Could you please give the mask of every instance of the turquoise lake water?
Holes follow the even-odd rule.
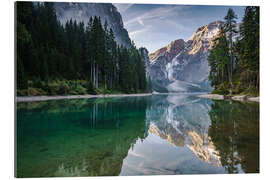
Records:
[[[41,102],[17,103],[16,135],[16,177],[93,176],[138,175],[179,174],[208,174],[231,173],[259,173],[259,104],[227,101],[215,101],[199,98],[193,94],[176,94],[172,95],[158,95],[138,97],[123,97],[69,100],[61,100]]]

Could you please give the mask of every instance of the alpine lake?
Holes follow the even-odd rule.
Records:
[[[150,96],[101,98],[64,100],[55,100],[36,102],[23,102],[17,103],[15,135],[16,139],[15,153],[16,177],[55,177],[78,176],[107,176],[130,175],[166,175],[189,174],[213,174],[236,173],[259,173],[259,103],[251,102],[234,102],[236,101],[201,99],[195,94],[159,94]]]

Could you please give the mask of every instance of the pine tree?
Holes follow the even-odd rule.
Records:
[[[221,93],[229,93],[227,90],[229,88],[224,86],[228,81],[230,85],[230,93],[244,93],[255,95],[259,95],[259,7],[246,7],[245,15],[240,26],[240,35],[233,41],[235,33],[239,33],[236,30],[236,16],[230,8],[227,15],[225,18],[226,22],[225,21],[224,32],[222,28],[219,38],[216,40],[216,44],[210,52],[208,59],[209,64],[210,68],[210,73],[209,77],[212,86],[214,86],[215,90],[219,89],[219,90],[223,89]],[[219,85],[223,85],[222,87]]]
[[[219,37],[215,39],[215,45],[211,51],[208,57],[208,60],[210,68],[209,80],[211,81],[211,85],[215,87],[215,88],[220,84],[224,85],[225,81],[230,81],[230,71],[229,71],[231,63],[230,64],[229,47],[229,43],[226,36],[226,33],[222,27]]]
[[[234,61],[235,57],[234,56],[234,52],[233,37],[236,32],[237,34],[236,27],[236,21],[237,17],[233,10],[230,7],[227,13],[227,14],[224,19],[225,19],[225,32],[227,33],[229,41],[229,50],[230,60],[227,67],[228,67],[228,72],[229,76],[228,76],[231,86],[233,86],[232,79],[232,75],[234,67],[235,62]]]
[[[241,68],[242,73],[242,77],[246,76],[245,80],[247,81],[249,88],[253,87],[259,91],[259,38],[260,40],[259,33],[259,7],[255,7],[249,6],[247,8],[246,6],[245,14],[240,29],[240,38],[238,45],[242,47],[237,49],[239,50],[238,51],[240,59],[240,63],[239,68]]]
[[[95,89],[99,88],[103,85],[105,89],[116,90],[128,93],[145,91],[146,86],[144,62],[142,60],[134,44],[131,48],[119,47],[116,43],[113,30],[108,25],[107,20],[103,25],[99,17],[90,17],[87,25],[72,19],[68,20],[64,26],[57,19],[55,11],[52,3],[38,3],[34,4],[30,2],[18,2],[17,6],[17,79],[18,89],[27,89],[27,79],[33,82],[30,86],[41,88],[49,93],[58,93],[49,89],[49,82],[52,81],[58,82],[58,80],[84,80],[88,93],[95,93]],[[61,83],[60,93],[67,94],[67,84]],[[37,82],[43,81],[42,84]]]

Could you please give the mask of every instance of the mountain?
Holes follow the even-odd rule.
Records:
[[[211,108],[211,101],[193,96],[185,95],[173,95],[167,96],[161,95],[152,96],[152,106],[147,111],[146,120],[149,127],[148,132],[157,136],[167,141],[177,147],[187,147],[200,159],[208,163],[212,164],[216,166],[221,166],[219,154],[211,139],[208,134],[208,129],[211,124],[211,120],[208,113]]]
[[[103,24],[104,24],[105,20],[107,21],[109,29],[111,27],[114,33],[117,44],[129,47],[131,46],[131,41],[128,35],[127,31],[124,27],[121,15],[118,11],[116,7],[110,3],[81,3],[55,2],[54,5],[57,17],[63,25],[67,21],[71,19],[76,21],[79,22],[83,21],[85,25],[87,25],[91,16],[98,16],[100,17]]]
[[[143,59],[145,63],[146,75],[148,78],[150,75],[150,71],[149,73],[150,67],[150,61],[149,57],[148,53],[149,54],[148,50],[144,47],[140,47],[142,48],[139,48],[139,51],[140,55]]]
[[[150,61],[149,72],[151,77],[152,85],[154,90],[160,92],[194,92],[209,91],[212,89],[209,82],[208,77],[210,69],[208,65],[207,58],[209,54],[209,50],[212,48],[214,39],[218,36],[223,22],[219,21],[216,21],[201,27],[197,29],[197,30],[186,43],[183,39],[179,39],[172,42],[167,46],[160,49],[153,53],[149,54]]]

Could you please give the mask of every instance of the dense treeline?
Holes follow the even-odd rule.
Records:
[[[210,67],[210,73],[209,77],[211,84],[214,88],[214,93],[226,94],[238,94],[259,95],[259,7],[252,7],[250,6],[245,8],[245,15],[238,29],[236,21],[237,17],[232,9],[229,9],[227,14],[225,17],[225,22],[221,30],[219,37],[215,39],[215,44],[209,55],[208,60]]]
[[[144,61],[133,43],[130,48],[117,45],[112,29],[108,27],[107,21],[103,25],[99,17],[90,17],[87,26],[82,22],[77,22],[71,19],[63,26],[57,19],[56,14],[52,3],[40,3],[34,4],[30,2],[16,2],[17,12],[17,91],[18,95],[38,95],[47,94],[51,95],[60,94],[85,94],[108,93],[131,93],[146,92],[147,86]]]

